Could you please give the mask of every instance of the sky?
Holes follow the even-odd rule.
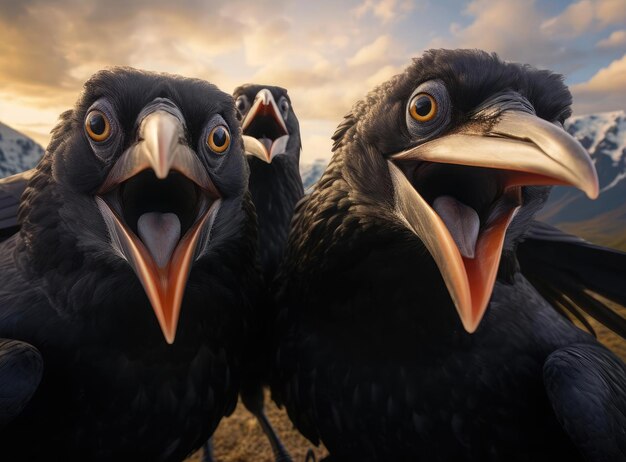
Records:
[[[99,69],[121,65],[206,79],[228,93],[241,83],[258,83],[285,86],[301,125],[304,162],[330,157],[331,135],[351,106],[377,85],[403,70],[425,50],[432,48],[479,48],[499,54],[505,60],[525,63],[562,73],[574,96],[574,114],[579,114],[626,109],[626,0],[474,0],[470,1],[434,0],[329,0],[305,1],[233,0],[218,2],[207,0],[170,1],[0,0],[0,121],[28,135],[45,146],[60,113],[74,105],[86,80]]]

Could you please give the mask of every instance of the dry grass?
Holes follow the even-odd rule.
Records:
[[[253,416],[239,403],[235,413],[222,421],[214,436],[214,452],[215,460],[219,462],[270,462],[274,461],[269,443]],[[295,430],[284,410],[278,409],[276,405],[268,399],[267,404],[267,415],[295,462],[303,462],[308,449],[314,449],[318,462],[327,452],[322,448],[316,448]],[[201,450],[185,462],[201,462]]]
[[[240,404],[232,416],[222,421],[214,437],[214,449],[216,462],[273,462],[271,450],[266,438],[252,415]],[[274,404],[268,400],[267,409],[269,418],[296,462],[303,462],[306,453],[309,448],[314,448],[318,461],[326,452],[321,448],[315,448],[293,428],[284,410],[279,410]],[[589,320],[601,341],[615,352],[626,362],[626,341],[602,325],[591,319]],[[201,451],[186,461],[201,462]],[[615,310],[626,318],[626,310],[614,306]]]

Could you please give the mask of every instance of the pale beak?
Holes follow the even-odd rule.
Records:
[[[257,157],[265,162],[270,163],[276,155],[285,152],[289,136],[288,130],[282,115],[271,93],[268,89],[262,89],[257,94],[252,106],[246,115],[242,122],[242,126],[244,146],[246,154]]]
[[[396,213],[407,227],[415,233],[427,248],[438,266],[465,329],[471,333],[476,330],[487,308],[495,282],[507,229],[521,205],[521,187],[536,185],[570,185],[582,190],[592,199],[599,195],[598,178],[592,161],[580,143],[561,128],[538,117],[524,112],[505,111],[487,132],[474,131],[470,128],[430,141],[390,157],[388,164],[394,189]],[[492,169],[501,190],[500,196],[480,225],[480,230],[467,251],[458,230],[451,230],[445,220],[413,185],[402,166],[421,163],[451,164]]]
[[[97,204],[108,228],[113,246],[121,256],[127,260],[142,284],[154,311],[166,341],[170,344],[174,342],[184,293],[188,277],[197,254],[198,242],[206,236],[221,203],[220,195],[197,156],[185,143],[183,123],[175,115],[163,110],[157,110],[144,117],[139,126],[138,142],[125,151],[112,168],[96,197]],[[150,204],[155,200],[144,187],[163,194],[167,198],[168,194],[177,195],[170,211],[161,210],[162,204]],[[125,209],[126,202],[132,201],[143,211],[138,217]],[[154,176],[146,178],[145,171],[154,171]]]

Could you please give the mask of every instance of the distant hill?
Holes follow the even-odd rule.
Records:
[[[0,178],[24,171],[34,167],[38,162],[44,153],[44,149],[37,143],[25,135],[0,122]]]
[[[596,243],[626,250],[626,111],[618,111],[571,118],[566,125],[567,131],[579,140],[589,152],[594,161],[598,174],[601,190],[600,197],[594,201],[590,200],[581,192],[572,188],[562,187],[555,187],[547,204],[537,217],[542,220],[552,224],[570,233],[578,235]]]
[[[300,172],[304,187],[305,191],[316,183],[323,173],[328,163],[328,159],[317,159],[310,163],[300,163]]]

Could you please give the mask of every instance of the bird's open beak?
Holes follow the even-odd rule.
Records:
[[[570,185],[579,188],[591,198],[597,198],[599,191],[597,175],[591,159],[581,144],[561,128],[529,113],[506,110],[486,132],[471,128],[471,123],[464,129],[391,156],[388,162],[395,193],[396,212],[401,219],[423,242],[433,257],[442,275],[465,329],[471,333],[476,330],[487,308],[496,278],[506,232],[522,202],[522,187],[534,185]]]
[[[221,202],[219,194],[197,156],[185,143],[184,126],[179,117],[165,110],[156,110],[144,117],[139,126],[138,141],[117,160],[96,196],[96,200],[109,232],[113,246],[120,255],[127,260],[139,278],[151,303],[166,341],[170,344],[174,342],[185,287],[200,240],[206,238]]]
[[[266,89],[262,89],[257,94],[253,104],[242,122],[243,137],[246,154],[255,156],[267,163],[271,163],[272,159],[278,154],[285,152],[289,138],[289,133],[280,111],[270,91]]]

